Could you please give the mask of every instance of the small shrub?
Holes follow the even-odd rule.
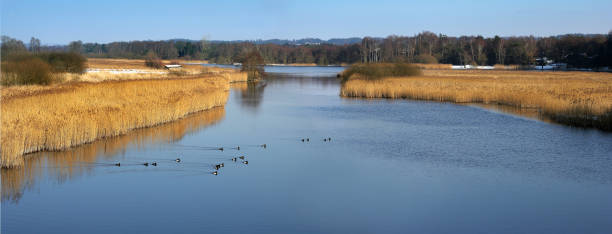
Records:
[[[35,55],[40,58],[47,63],[52,67],[54,72],[64,72],[81,74],[86,71],[86,58],[79,54],[75,53],[53,52],[43,53]]]
[[[421,72],[419,68],[411,64],[405,63],[380,63],[376,64],[357,64],[353,65],[344,71],[340,76],[343,82],[347,81],[349,79],[354,75],[358,75],[360,78],[368,80],[375,80],[387,77],[401,77],[421,75]]]
[[[415,61],[413,61],[417,63],[428,64],[438,64],[438,61],[434,56],[422,54],[415,57]]]
[[[47,85],[53,82],[52,68],[45,62],[39,58],[31,56],[27,57],[21,57],[17,59],[12,59],[1,63],[2,77],[1,84],[6,86],[17,85],[25,85],[32,84]]]
[[[161,59],[154,54],[155,53],[149,52],[146,57],[145,60],[145,65],[146,67],[150,67],[156,69],[160,69],[164,68],[164,66],[161,60]]]

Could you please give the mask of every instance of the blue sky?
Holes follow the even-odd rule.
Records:
[[[529,1],[524,0],[502,1],[427,1],[371,0],[333,1],[329,0],[295,1],[264,0],[256,1],[238,1],[234,0],[218,1],[174,0],[170,1],[140,0],[129,1],[109,0],[88,1],[48,0],[1,0],[1,34],[27,41],[33,36],[39,38],[43,44],[64,44],[74,40],[81,40],[85,42],[100,42],[142,40],[159,40],[175,38],[200,39],[204,37],[215,40],[293,39],[313,37],[324,39],[367,36],[412,35],[425,30],[454,36],[461,35],[505,36],[520,35],[544,36],[571,33],[606,33],[612,29],[612,0],[574,1],[553,1],[549,0]]]

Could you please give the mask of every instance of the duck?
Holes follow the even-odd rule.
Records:
[[[120,167],[122,165],[119,163],[115,163],[114,166]]]
[[[223,167],[224,167],[224,163],[221,163],[220,166]]]
[[[152,166],[157,166],[157,162],[152,162],[154,163],[151,163]]]
[[[219,170],[221,167],[222,166],[218,164],[214,166],[216,170]]]
[[[240,159],[244,160],[245,158],[245,156],[239,156]]]
[[[237,146],[236,149],[239,150],[240,150],[240,146]]]
[[[262,146],[263,148],[267,148],[267,144],[263,144]]]
[[[218,171],[213,171],[215,172],[212,172],[213,175],[218,175]]]
[[[181,160],[182,159],[178,158],[174,160],[177,162],[181,162]]]
[[[219,148],[218,149],[218,150],[223,151],[225,150],[223,149],[225,148],[221,147]]]
[[[233,160],[232,161],[236,162],[237,160],[237,158],[235,157],[231,159]]]
[[[301,141],[304,142],[306,140],[302,138]]]
[[[331,141],[331,137],[328,137],[328,141]]]
[[[248,164],[248,161],[243,161],[244,164]]]
[[[306,141],[309,142],[309,138],[306,138]]]
[[[324,140],[325,143],[327,140],[327,138],[322,139]]]
[[[149,166],[149,163],[146,162],[142,164],[145,166]]]

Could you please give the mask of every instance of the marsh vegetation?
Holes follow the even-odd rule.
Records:
[[[192,113],[224,105],[228,97],[229,85],[228,78],[218,77],[207,78],[160,79],[148,80],[110,81],[96,83],[73,83],[50,88],[35,89],[21,88],[12,89],[8,88],[2,89],[2,112],[1,121],[3,133],[1,141],[3,168],[23,165],[23,154],[44,150],[57,151],[103,138],[126,134],[129,130],[152,126],[176,120]]]
[[[341,73],[340,75],[343,83],[351,79],[378,80],[385,78],[394,77],[407,77],[412,76],[421,75],[420,69],[414,65],[406,63],[370,63],[366,64],[355,64],[351,66]]]
[[[430,100],[446,102],[469,103],[489,103],[507,105],[525,108],[536,108],[544,115],[560,123],[576,126],[593,127],[605,130],[612,130],[612,74],[608,73],[576,72],[541,72],[519,71],[465,71],[443,70],[424,70],[423,75],[410,77],[391,77],[373,81],[358,79],[350,79],[342,85],[341,95],[347,97],[384,98],[404,98],[420,100]]]

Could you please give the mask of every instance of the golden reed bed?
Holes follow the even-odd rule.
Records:
[[[411,99],[466,103],[494,103],[526,108],[537,108],[545,115],[557,122],[577,126],[594,127],[606,130],[612,130],[612,73],[576,72],[548,72],[526,71],[482,71],[424,70],[422,76],[394,78],[387,78],[376,81],[368,81],[357,78],[351,79],[343,84],[341,90],[341,96],[350,97],[383,98],[407,98]]]
[[[40,179],[50,179],[60,183],[74,179],[91,172],[94,168],[107,165],[95,164],[101,158],[108,160],[119,160],[123,157],[119,153],[131,146],[139,147],[143,145],[172,143],[179,140],[186,135],[215,124],[225,117],[225,107],[218,107],[189,115],[177,121],[150,128],[137,129],[125,135],[95,141],[90,144],[86,144],[67,151],[49,152],[40,152],[24,156],[25,163],[22,167],[5,170],[1,170],[2,189],[1,200],[17,202],[21,197],[24,191],[33,188]]]
[[[39,151],[53,151],[62,150],[99,139],[121,135],[131,130],[161,124],[182,118],[189,114],[224,105],[229,95],[229,79],[220,75],[195,78],[160,79],[117,81],[108,81],[97,83],[74,83],[48,87],[10,87],[2,89],[1,110],[1,151],[2,167],[14,167],[24,164],[23,154]]]

